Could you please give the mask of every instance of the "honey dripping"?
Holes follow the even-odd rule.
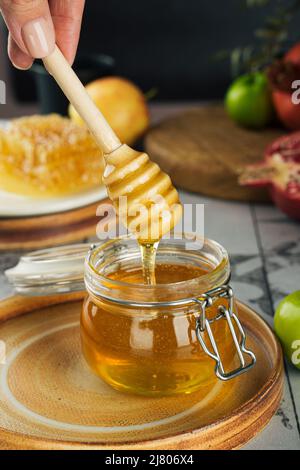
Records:
[[[152,243],[140,243],[141,257],[143,274],[143,278],[144,284],[152,285],[156,285],[155,267],[156,253],[158,246],[159,242]]]
[[[107,188],[108,194],[114,205],[120,219],[130,232],[134,234],[140,246],[145,284],[155,284],[155,258],[159,240],[177,224],[182,214],[182,209],[177,191],[172,184],[170,177],[160,169],[158,165],[150,160],[146,153],[136,151],[125,145],[123,145],[104,157],[106,164],[104,172],[103,181]]]

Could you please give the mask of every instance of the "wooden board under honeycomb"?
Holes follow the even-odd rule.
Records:
[[[53,114],[46,116],[35,116],[25,117],[13,120],[8,130],[0,130],[0,188],[10,192],[32,196],[56,196],[78,192],[95,187],[101,184],[103,169],[103,155],[88,130],[73,123],[69,119]]]

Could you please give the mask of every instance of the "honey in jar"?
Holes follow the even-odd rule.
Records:
[[[145,285],[139,249],[135,241],[129,238],[122,238],[105,243],[91,252],[86,262],[85,279],[88,295],[83,306],[81,320],[81,337],[83,354],[91,369],[106,382],[116,389],[138,394],[160,396],[181,393],[189,393],[202,388],[204,396],[217,381],[214,371],[214,362],[205,352],[198,341],[196,331],[196,322],[200,312],[198,303],[194,300],[209,290],[227,282],[229,275],[229,262],[225,250],[214,242],[206,240],[201,249],[188,249],[190,243],[184,237],[180,240],[162,240],[158,249],[155,269],[156,285]],[[225,367],[231,367],[235,360],[236,350],[226,321],[220,320],[213,322],[211,327]],[[218,301],[207,310],[207,318],[216,318],[218,310]]]

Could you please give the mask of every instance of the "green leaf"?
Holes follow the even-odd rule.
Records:
[[[282,50],[289,37],[290,22],[294,19],[295,15],[300,9],[300,0],[244,0],[244,4],[248,7],[260,7],[268,4],[273,5],[273,12],[265,18],[264,24],[253,32],[254,39],[253,44],[245,47],[236,47],[231,52],[223,51],[216,55],[216,59],[223,59],[230,58],[231,71],[234,77],[242,71],[248,71],[259,70],[269,65],[278,55]]]

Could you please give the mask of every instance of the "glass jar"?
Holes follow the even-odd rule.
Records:
[[[159,396],[193,392],[201,388],[204,397],[218,380],[228,380],[252,367],[255,361],[253,353],[245,348],[245,335],[236,315],[232,290],[228,284],[230,276],[230,267],[227,251],[214,241],[185,235],[177,239],[161,241],[157,253],[156,264],[172,265],[176,270],[183,266],[200,267],[204,273],[196,278],[177,282],[152,285],[134,284],[113,278],[118,271],[129,272],[141,264],[140,251],[136,241],[129,237],[112,240],[91,248],[85,263],[85,283],[88,294],[84,302],[81,317],[81,341],[83,354],[91,369],[106,382],[118,390],[150,396]]]

